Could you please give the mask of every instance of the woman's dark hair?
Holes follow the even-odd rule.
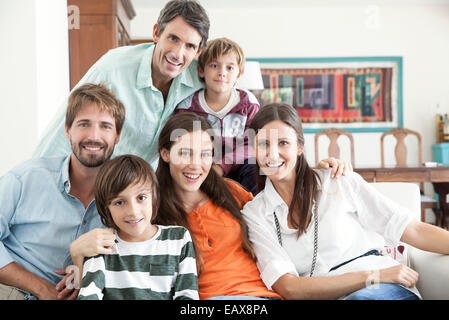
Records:
[[[242,248],[255,261],[255,253],[249,241],[247,226],[240,211],[245,202],[241,199],[236,199],[229,189],[229,187],[233,187],[229,184],[211,168],[206,178],[200,188],[215,205],[228,210],[233,217],[239,222],[241,229]],[[180,225],[185,227],[190,230],[187,218],[188,212],[185,211],[183,203],[179,196],[175,191],[173,180],[171,176],[169,164],[160,157],[156,174],[161,189],[160,206],[158,215],[156,219],[156,224],[167,225]],[[213,130],[211,125],[208,120],[194,113],[188,112],[183,112],[171,116],[160,133],[158,149],[160,153],[164,149],[169,151],[177,141],[176,137],[172,136],[174,132],[179,132],[180,135],[198,130],[204,131],[211,135],[211,140],[213,140]],[[202,266],[202,258],[192,235],[197,260],[197,264],[200,271]]]
[[[141,158],[133,155],[123,155],[107,161],[100,169],[95,181],[94,188],[97,209],[99,213],[102,222],[106,227],[118,229],[113,220],[110,211],[108,207],[113,199],[115,198],[130,185],[147,183],[151,184],[152,218],[152,222],[157,216],[159,201],[159,185],[155,173],[149,164]]]
[[[298,236],[305,232],[312,218],[312,208],[313,200],[317,200],[320,180],[319,175],[309,166],[303,152],[298,156],[295,168],[295,185],[292,200],[289,206],[289,210],[288,219],[298,231]],[[301,121],[299,115],[293,107],[287,104],[281,103],[274,103],[262,107],[251,121],[250,127],[253,131],[254,135],[267,124],[273,121],[280,120],[295,130],[299,146],[304,146],[304,139]],[[264,175],[257,175],[258,191],[264,189],[266,178]]]
[[[157,23],[157,34],[160,35],[164,30],[167,24],[172,20],[178,16],[181,16],[185,21],[199,32],[202,38],[198,49],[201,49],[206,43],[208,39],[210,24],[208,16],[205,10],[197,1],[191,0],[173,0],[166,3],[166,4],[161,11]]]

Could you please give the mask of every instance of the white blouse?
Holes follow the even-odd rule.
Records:
[[[414,219],[414,213],[385,197],[356,173],[333,180],[330,176],[330,170],[316,170],[321,179],[321,190],[317,203],[318,223],[318,246],[314,276],[332,276],[359,271],[383,269],[400,264],[388,256],[368,256],[357,259],[331,272],[328,271],[335,266],[361,255],[373,249],[383,249],[385,244],[398,244],[407,225]],[[288,207],[275,189],[270,179],[266,179],[266,186],[253,200],[244,206],[242,213],[249,227],[249,236],[257,256],[257,263],[263,281],[269,289],[283,275],[287,273],[297,276],[309,276],[311,268],[314,248],[314,218],[303,235],[298,238],[297,229],[290,229],[287,224]],[[283,246],[279,245],[273,212],[278,216]],[[413,292],[419,295],[415,287]]]

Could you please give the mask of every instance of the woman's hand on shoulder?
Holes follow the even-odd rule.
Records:
[[[341,176],[341,175],[346,176],[352,173],[353,172],[353,168],[351,164],[332,157],[326,159],[324,159],[319,162],[317,168],[322,169],[327,169],[331,168],[331,174],[332,178],[337,178]]]

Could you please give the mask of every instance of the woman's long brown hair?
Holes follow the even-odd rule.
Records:
[[[298,231],[298,236],[304,233],[307,229],[312,218],[312,208],[313,200],[317,200],[319,189],[320,178],[316,172],[309,166],[303,152],[297,159],[295,170],[295,185],[292,200],[289,206],[289,210],[288,219]],[[254,131],[254,135],[267,124],[273,121],[280,120],[295,130],[297,137],[298,144],[304,147],[304,139],[301,121],[295,109],[291,105],[280,103],[275,103],[264,106],[260,109],[251,122],[250,128]],[[263,190],[265,186],[266,177],[263,175],[258,175],[257,180],[259,191]],[[261,171],[257,163],[259,171]]]
[[[219,176],[212,167],[206,178],[199,189],[204,192],[214,204],[229,211],[234,218],[240,223],[241,231],[242,249],[255,261],[255,254],[249,240],[247,226],[240,211],[244,203],[242,199],[236,199],[233,194],[229,191],[229,187],[225,180]],[[160,156],[156,175],[161,189],[159,210],[156,218],[155,223],[165,225],[180,225],[185,227],[190,230],[187,218],[188,212],[185,211],[182,200],[179,195],[175,192],[174,183],[170,173],[169,163],[165,162]],[[211,124],[204,118],[194,113],[188,112],[172,115],[160,133],[158,149],[160,153],[163,149],[170,150],[177,140],[173,138],[172,133],[179,129],[189,133],[199,129],[208,133],[211,135],[213,131]],[[192,234],[199,272],[202,269],[203,261]]]

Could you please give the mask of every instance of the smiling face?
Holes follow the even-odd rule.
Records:
[[[238,63],[237,54],[232,51],[219,57],[215,60],[211,61],[205,65],[204,70],[199,67],[198,73],[200,77],[204,78],[208,92],[212,91],[214,93],[218,94],[225,93],[229,93],[236,82],[240,76],[240,71]]]
[[[153,39],[156,44],[153,55],[152,66],[152,71],[153,83],[158,82],[166,82],[170,81],[186,69],[193,59],[197,57],[200,53],[199,48],[202,38],[199,32],[185,21],[180,15],[168,22],[161,34],[157,34],[157,23],[153,29]]]
[[[204,131],[198,130],[197,131],[189,132],[179,137],[177,141],[173,145],[170,150],[164,149],[161,150],[161,158],[169,164],[170,174],[173,180],[176,192],[181,196],[189,193],[191,194],[199,192],[202,184],[210,172],[213,161],[213,146],[210,135]]]
[[[80,162],[83,166],[92,168],[101,166],[113,153],[115,144],[119,142],[120,135],[116,132],[115,120],[113,116],[108,112],[101,109],[98,104],[92,102],[84,105],[77,114],[70,128],[65,127],[65,132],[66,136],[70,141],[72,148],[72,152],[75,157],[73,158]]]
[[[155,226],[151,224],[152,212],[152,198],[151,183],[147,182],[145,183],[134,183],[121,192],[113,199],[111,201],[108,207],[112,218],[117,228],[118,235],[122,240],[130,242],[149,240],[157,230]]]
[[[268,123],[259,130],[256,136],[256,152],[257,162],[263,173],[269,177],[272,182],[292,181],[295,177],[295,168],[298,156],[303,152],[303,146],[298,144],[297,136],[295,130],[284,122],[279,120],[275,120]]]

